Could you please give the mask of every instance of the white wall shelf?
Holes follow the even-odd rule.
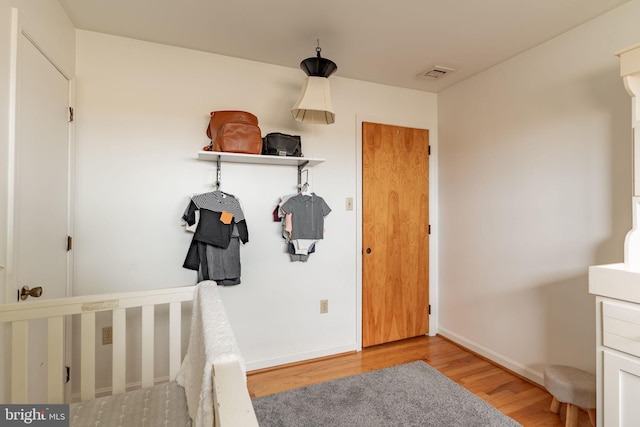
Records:
[[[221,162],[226,162],[256,164],[280,165],[289,166],[304,166],[313,167],[325,161],[325,159],[302,157],[258,155],[252,154],[233,153],[208,151],[198,151],[198,160],[212,161],[217,162],[219,158]]]

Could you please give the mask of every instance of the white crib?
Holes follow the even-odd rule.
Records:
[[[126,393],[127,309],[141,309],[141,388],[158,387],[154,373],[154,354],[155,314],[157,306],[168,306],[169,380],[181,379],[180,394],[187,390],[188,408],[196,426],[258,426],[246,385],[246,378],[241,358],[214,282],[204,282],[196,286],[103,295],[85,296],[0,305],[0,323],[9,323],[11,332],[11,402],[16,404],[61,403],[70,400],[70,393],[65,391],[64,359],[65,349],[64,326],[71,316],[79,316],[80,334],[74,334],[80,338],[80,400],[85,403],[96,398],[96,369],[104,369],[96,364],[95,350],[96,332],[96,312],[111,312],[113,332],[111,395],[115,396]],[[47,402],[28,402],[28,323],[35,319],[46,319],[48,341],[47,346],[48,374],[40,386],[47,388]],[[189,346],[185,360],[189,360],[190,373],[182,369],[183,363],[181,351],[182,303],[192,303],[194,308]],[[220,337],[201,337],[195,334],[214,334],[214,329],[203,327],[203,316],[210,316],[213,310],[218,317],[215,333],[225,335],[224,350],[212,349],[212,345],[222,342]],[[200,400],[204,395],[211,395],[211,400]],[[187,414],[183,425],[189,425],[190,420]],[[203,402],[212,406],[202,410]],[[199,341],[209,342],[208,348]]]

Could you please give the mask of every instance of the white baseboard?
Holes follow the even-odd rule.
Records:
[[[353,342],[353,344],[305,352],[297,353],[265,359],[251,361],[245,360],[245,363],[247,372],[255,370],[269,368],[277,366],[319,358],[349,352],[358,351],[357,344]]]
[[[437,333],[444,337],[480,355],[505,368],[541,386],[544,386],[544,380],[543,373],[538,371],[533,370],[525,366],[486,348],[474,342],[444,328],[440,327]]]

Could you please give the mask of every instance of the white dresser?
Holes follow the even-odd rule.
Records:
[[[640,426],[640,104],[640,43],[615,53],[620,57],[621,75],[627,90],[632,98],[632,113],[634,170],[632,206],[633,226],[626,237],[624,247],[624,263],[589,267],[589,293],[596,295],[597,343],[597,365],[596,369],[597,383],[597,425],[607,427],[625,427]]]
[[[640,274],[626,270],[624,264],[594,266],[589,268],[589,288],[591,293],[596,295],[597,325],[597,406],[596,413],[599,426],[611,427],[620,426],[640,426]]]

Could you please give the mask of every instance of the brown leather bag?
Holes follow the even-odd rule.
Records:
[[[209,125],[206,130],[206,134],[213,142],[203,149],[207,151],[230,152],[250,154],[261,154],[262,148],[262,139],[257,117],[250,113],[243,111],[217,111],[211,112],[211,117]]]

